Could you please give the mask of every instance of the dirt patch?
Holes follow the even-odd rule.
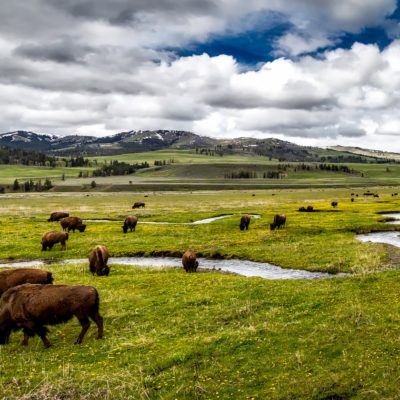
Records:
[[[393,264],[400,264],[400,248],[390,245],[387,246],[387,250],[389,261]]]

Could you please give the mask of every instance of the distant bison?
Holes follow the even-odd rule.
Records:
[[[55,212],[51,213],[50,217],[47,221],[49,222],[60,221],[62,218],[69,217],[69,213],[63,212]]]
[[[86,226],[87,225],[82,223],[82,219],[78,217],[74,217],[73,216],[69,217],[63,218],[60,221],[61,226],[64,231],[68,230],[68,232],[72,230],[74,233],[77,228],[78,231],[83,232],[85,231]]]
[[[335,208],[337,207],[338,203],[337,201],[332,201],[331,204],[332,207]]]
[[[123,225],[122,228],[124,233],[126,234],[128,230],[129,228],[131,232],[134,231],[138,221],[138,218],[135,216],[128,216],[125,220]]]
[[[7,269],[0,272],[0,296],[7,290],[12,287],[20,285],[26,283],[30,283],[51,284],[53,281],[52,273],[44,270],[31,268],[15,268],[11,269]]]
[[[110,270],[107,264],[109,257],[109,252],[107,247],[102,245],[98,245],[90,252],[89,259],[89,265],[90,271],[93,275],[96,274],[99,276],[108,276],[110,271]]]
[[[303,206],[298,209],[298,211],[303,212],[313,212],[314,210],[313,206],[309,205],[306,207]]]
[[[270,224],[270,229],[273,230],[276,228],[278,228],[279,230],[280,227],[285,225],[286,221],[286,216],[283,214],[277,214],[274,216],[274,220],[273,223]]]
[[[24,334],[22,345],[28,345],[29,338],[38,335],[42,340],[46,349],[51,345],[46,336],[49,330],[44,325],[54,325],[68,321],[75,315],[81,324],[82,329],[75,343],[80,344],[90,326],[89,316],[95,322],[98,328],[98,339],[103,337],[103,319],[99,313],[99,296],[97,291],[94,287],[86,286],[46,285],[28,283],[9,289],[4,293],[0,307],[0,344],[8,344],[11,332],[22,329]]]
[[[182,261],[183,266],[186,272],[196,272],[197,269],[199,264],[198,263],[195,252],[193,250],[189,249],[183,254]]]
[[[66,249],[66,242],[68,239],[68,234],[67,232],[57,231],[49,231],[43,234],[41,244],[42,242],[42,252],[47,250],[48,247],[50,251],[54,245],[54,244],[59,243],[61,244],[61,249],[64,250]]]
[[[132,209],[139,208],[145,208],[145,203],[141,202],[135,202],[132,207]]]
[[[354,198],[351,198],[351,202],[354,202]]]
[[[242,231],[246,229],[247,231],[249,226],[251,218],[248,214],[246,214],[242,216],[240,222],[240,230]]]

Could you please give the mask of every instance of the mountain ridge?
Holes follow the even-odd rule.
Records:
[[[240,154],[244,153],[256,156],[264,156],[283,161],[349,162],[357,162],[378,160],[378,162],[388,159],[400,159],[400,154],[389,153],[392,157],[381,157],[384,152],[371,150],[365,154],[350,151],[348,147],[322,148],[298,145],[291,142],[273,138],[262,139],[258,138],[248,138],[218,139],[198,135],[192,132],[176,130],[133,130],[121,132],[111,135],[102,137],[74,135],[60,136],[49,134],[40,134],[29,131],[19,130],[0,134],[0,146],[5,146],[13,148],[43,152],[49,155],[64,156],[90,156],[111,155],[169,149],[181,150],[186,149],[215,154],[221,156],[229,154]]]

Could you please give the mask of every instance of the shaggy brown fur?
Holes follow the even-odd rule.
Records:
[[[285,225],[286,221],[286,216],[282,214],[277,214],[274,216],[274,220],[273,223],[270,224],[270,229],[273,230],[276,228],[278,228],[279,230],[280,227]]]
[[[51,212],[50,218],[47,220],[48,222],[57,221],[61,220],[62,218],[69,217],[69,213],[63,212],[53,212],[52,214]]]
[[[134,231],[138,221],[138,218],[135,216],[128,216],[125,220],[123,225],[122,228],[124,233],[128,233],[127,232],[129,228],[131,232]]]
[[[141,202],[135,202],[132,207],[132,209],[139,208],[145,208],[145,203]]]
[[[103,337],[103,319],[99,313],[99,296],[96,288],[88,286],[44,285],[27,283],[10,289],[5,292],[0,303],[0,344],[8,343],[11,332],[22,329],[24,333],[24,339],[21,345],[28,345],[29,338],[38,335],[42,340],[46,348],[51,345],[46,336],[48,331],[45,325],[53,325],[68,321],[75,315],[81,324],[82,329],[75,343],[80,344],[90,325],[89,317],[98,325],[98,339]]]
[[[93,275],[97,274],[98,276],[109,275],[110,270],[107,264],[109,256],[109,252],[107,247],[102,245],[97,245],[91,252],[89,256],[89,263],[90,271]]]
[[[61,226],[64,231],[68,230],[68,233],[71,229],[74,233],[76,228],[77,229],[81,232],[85,232],[86,225],[82,223],[82,219],[78,217],[65,217],[67,218],[62,218],[60,221]]]
[[[183,254],[182,261],[183,266],[186,272],[196,272],[197,269],[199,264],[198,263],[195,252],[193,250],[189,249]]]
[[[30,283],[51,284],[53,281],[52,273],[44,270],[31,268],[15,268],[11,269],[7,269],[0,272],[0,297],[7,290],[12,287],[20,285],[26,283]]]
[[[61,248],[62,250],[66,250],[66,242],[68,239],[68,233],[60,231],[51,231],[44,233],[42,237],[42,252],[47,250],[48,247],[50,251],[54,245],[54,244],[59,243],[61,244]]]
[[[246,214],[242,216],[240,222],[240,230],[248,230],[249,225],[250,223],[251,217],[247,214]]]

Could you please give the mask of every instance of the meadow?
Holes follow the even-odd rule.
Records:
[[[332,272],[351,272],[351,276],[312,281],[272,281],[210,271],[187,275],[182,269],[157,269],[112,265],[110,277],[91,277],[87,263],[46,266],[54,273],[55,283],[94,285],[99,291],[105,326],[105,338],[97,342],[93,323],[82,346],[72,345],[80,329],[76,320],[50,328],[49,338],[53,346],[46,350],[38,338],[32,340],[27,348],[20,348],[21,333],[13,333],[9,346],[0,346],[0,393],[3,399],[262,399],[340,399],[350,398],[371,399],[394,398],[400,396],[396,379],[399,375],[399,273],[397,269],[400,251],[382,244],[360,243],[355,237],[357,232],[400,229],[395,225],[388,225],[380,212],[400,210],[400,199],[390,195],[398,188],[390,187],[369,188],[379,193],[379,198],[363,197],[364,188],[205,191],[193,192],[7,194],[0,199],[0,260],[7,261],[38,259],[59,260],[86,257],[95,244],[107,244],[112,256],[182,254],[189,246],[206,258],[238,258],[269,262],[283,267]],[[110,223],[88,222],[85,233],[71,232],[66,251],[61,251],[58,244],[49,252],[41,252],[40,239],[43,232],[59,228],[58,222],[47,222],[50,212],[63,209],[84,219],[112,219]],[[234,215],[207,225],[141,225],[140,221],[188,222],[225,214]],[[139,216],[139,223],[134,233],[123,234],[121,226],[124,218],[133,213]],[[287,227],[270,232],[269,223],[277,212],[287,214]],[[239,218],[245,212],[262,216],[251,221],[249,231],[239,231]],[[312,204],[317,211],[312,213],[299,213],[298,208]],[[131,210],[134,201],[145,201],[146,209]],[[351,191],[360,195],[350,202]],[[333,199],[339,202],[335,210],[330,204]]]

